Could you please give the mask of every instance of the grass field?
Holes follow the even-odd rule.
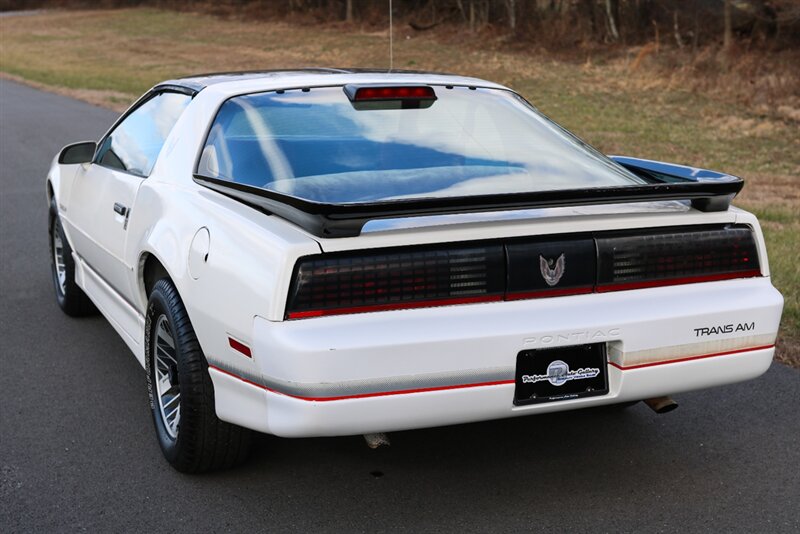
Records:
[[[781,333],[779,358],[800,367],[800,125],[775,119],[773,115],[682,89],[679,84],[650,76],[647,70],[631,73],[627,61],[591,62],[556,61],[540,54],[490,50],[470,36],[456,42],[399,28],[395,32],[395,67],[453,72],[491,79],[515,88],[547,114],[605,152],[672,161],[721,170],[744,177],[748,182],[737,204],[758,214],[766,234],[774,282],[787,299]],[[0,73],[108,107],[122,109],[157,81],[191,73],[310,66],[386,67],[388,55],[387,34],[350,27],[299,26],[282,23],[223,20],[206,15],[146,9],[127,10],[51,12],[0,18]]]

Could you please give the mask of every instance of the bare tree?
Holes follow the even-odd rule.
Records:
[[[696,55],[705,44],[721,44],[729,56],[739,40],[748,42],[750,46],[763,46],[771,42],[770,48],[777,51],[800,46],[800,0],[392,0],[395,15],[409,21],[409,25],[417,31],[427,30],[440,25],[460,28],[477,34],[490,25],[496,30],[502,28],[519,40],[557,47],[573,46],[577,43],[623,43],[627,45],[641,45],[652,40],[655,34],[657,41],[674,43],[679,50]],[[389,0],[223,0],[216,2],[201,0],[105,0],[97,3],[107,7],[146,5],[203,10],[222,4],[232,11],[248,7],[266,17],[308,13],[317,18],[335,18],[353,24],[360,21],[371,22],[384,14]],[[89,4],[84,0],[0,0],[0,9],[53,5],[66,6]]]
[[[516,28],[516,0],[505,0],[505,3],[508,15],[508,25],[513,32]]]
[[[679,27],[679,17],[678,10],[673,11],[673,25],[674,37],[679,50],[683,50],[683,46],[684,46]]]
[[[464,8],[462,0],[456,0],[456,3],[461,15],[464,22],[466,23],[468,19],[467,20],[467,16],[465,8]]]
[[[475,0],[470,0],[469,5],[469,28],[470,32],[475,32],[476,23]]]
[[[724,25],[723,46],[724,51],[729,51],[732,44],[732,9],[731,0],[724,0],[723,15]]]
[[[605,7],[609,30],[609,33],[612,41],[618,41],[620,36],[615,18],[615,13],[616,9],[613,8],[617,7],[611,3],[616,4],[616,0],[605,0]]]

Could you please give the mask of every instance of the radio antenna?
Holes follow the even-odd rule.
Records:
[[[390,62],[389,71],[393,70],[393,17],[392,0],[389,0],[389,54]]]

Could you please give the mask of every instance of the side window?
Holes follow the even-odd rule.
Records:
[[[97,161],[101,165],[145,177],[149,175],[169,133],[185,108],[191,100],[190,96],[184,94],[165,92],[152,97],[132,112],[117,126],[105,140],[99,151]]]

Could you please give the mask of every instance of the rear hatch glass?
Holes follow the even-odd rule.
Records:
[[[212,126],[198,166],[198,175],[258,188],[312,202],[332,204],[354,204],[409,199],[424,199],[638,185],[646,182],[565,131],[510,91],[465,87],[433,86],[437,100],[424,106],[391,105],[357,106],[340,86],[253,94],[230,98],[222,106]]]

